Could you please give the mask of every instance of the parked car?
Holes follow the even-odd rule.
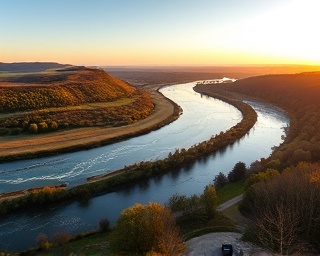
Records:
[[[222,244],[222,248],[221,246],[222,251],[222,255],[225,256],[232,256],[233,254],[233,246],[230,244]]]

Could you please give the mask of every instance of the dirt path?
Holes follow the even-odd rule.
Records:
[[[21,158],[27,158],[24,156],[36,156],[47,155],[56,152],[56,153],[60,152],[75,151],[80,149],[84,149],[88,147],[95,147],[112,142],[135,135],[136,133],[156,127],[160,123],[169,118],[174,112],[174,104],[163,96],[163,95],[156,91],[152,91],[151,95],[155,104],[155,109],[153,114],[145,119],[136,123],[127,126],[106,128],[85,128],[54,133],[42,135],[27,136],[25,135],[10,137],[6,137],[0,138],[0,159],[10,158],[14,159]]]
[[[217,209],[218,211],[222,211],[228,208],[242,200],[243,196],[243,194],[242,194],[238,196],[233,198],[218,206]]]

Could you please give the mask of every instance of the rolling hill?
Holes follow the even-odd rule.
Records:
[[[0,135],[14,135],[36,131],[31,127],[37,126],[36,132],[47,132],[59,129],[84,127],[103,126],[116,126],[129,124],[135,122],[144,118],[152,112],[154,105],[149,95],[145,91],[139,90],[123,81],[116,78],[112,77],[102,70],[92,68],[58,65],[59,69],[51,69],[38,72],[1,73],[0,78]],[[32,62],[30,69],[35,68],[35,64]],[[42,67],[49,67],[45,63]],[[11,69],[15,69],[15,63]]]

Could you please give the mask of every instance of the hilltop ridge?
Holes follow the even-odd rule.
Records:
[[[71,65],[67,64],[61,64],[54,62],[22,62],[8,63],[0,62],[0,72],[40,72],[49,69],[55,68],[55,69],[59,68],[63,68]]]

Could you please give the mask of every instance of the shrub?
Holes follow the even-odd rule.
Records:
[[[110,228],[110,223],[108,219],[104,218],[105,219],[101,219],[99,222],[99,226],[101,231],[108,231]]]
[[[61,246],[67,243],[71,240],[72,236],[66,232],[59,232],[55,234],[52,239],[53,243],[57,246]]]
[[[35,134],[36,133],[38,132],[38,125],[34,123],[32,123],[31,125],[30,123],[29,130],[30,132]]]

